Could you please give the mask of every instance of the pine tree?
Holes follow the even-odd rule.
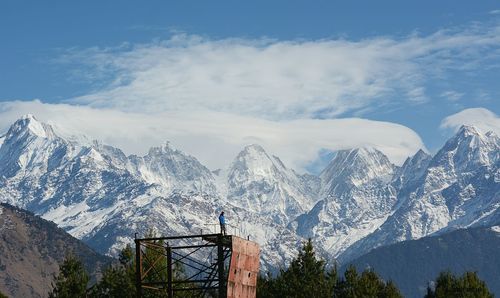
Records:
[[[476,273],[477,272],[465,272],[459,280],[459,285],[462,290],[463,288],[463,297],[489,297],[493,298],[493,294],[489,291],[484,281],[480,280]]]
[[[331,293],[330,297],[331,297],[337,288],[339,283],[338,270],[337,264],[336,261],[326,276],[326,283],[327,281],[326,291],[327,293]]]
[[[63,263],[60,268],[60,272],[53,284],[53,290],[49,294],[50,298],[57,297],[61,298],[72,297],[70,298],[86,297],[87,287],[89,280],[89,275],[85,270],[82,264],[78,259],[71,255],[70,255],[65,258]]]
[[[378,297],[384,291],[385,287],[385,283],[374,271],[370,270],[366,270],[360,275],[357,293],[362,297]]]
[[[135,275],[135,265],[133,261],[133,252],[129,244],[120,253],[119,258],[120,266],[110,266],[105,270],[101,279],[92,289],[90,292],[90,297],[116,297],[131,298],[136,296]]]
[[[339,281],[334,293],[334,297],[345,298],[370,297],[398,298],[403,296],[392,281],[386,282],[374,271],[370,269],[365,270],[360,274],[358,274],[356,268],[352,265],[345,270],[344,278]]]
[[[291,263],[288,269],[281,271],[275,282],[267,282],[269,287],[272,291],[271,296],[266,297],[331,297],[333,286],[331,282],[332,278],[327,275],[325,271],[325,262],[316,257],[310,238],[303,246],[298,255]]]
[[[257,296],[261,298],[264,298],[279,297],[278,292],[276,288],[276,279],[274,278],[268,273],[267,275],[259,275],[257,281]]]
[[[388,281],[384,289],[379,297],[392,298],[398,298],[403,296],[397,287],[392,281]]]
[[[262,298],[273,297],[302,297],[306,298],[317,297],[330,297],[349,298],[370,297],[399,298],[403,296],[392,281],[386,282],[381,278],[372,270],[366,270],[359,274],[354,266],[349,266],[346,270],[342,279],[338,277],[337,265],[334,265],[327,273],[325,269],[325,261],[317,259],[310,239],[302,248],[297,256],[286,270],[282,269],[276,278],[272,278],[269,274],[266,276],[259,276],[257,286],[257,296]]]
[[[429,286],[425,298],[442,298],[446,297],[469,298],[492,298],[493,294],[488,289],[485,283],[479,279],[476,272],[465,272],[461,277],[457,277],[449,271],[441,272],[436,280],[434,288],[430,287]]]
[[[0,293],[0,298],[9,298],[1,292]]]
[[[358,286],[358,281],[359,277],[355,266],[351,265],[345,270],[344,275],[344,279],[341,279],[338,283],[335,293],[334,297],[346,297],[344,298],[356,297],[356,290]]]

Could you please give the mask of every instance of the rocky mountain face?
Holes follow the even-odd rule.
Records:
[[[82,242],[68,234],[53,223],[42,219],[24,210],[2,203],[0,207],[0,292],[13,297],[47,297],[54,279],[59,270],[59,265],[64,260],[65,256],[71,253],[81,259],[88,271],[95,277],[100,274],[101,268],[111,262],[111,258],[105,257],[95,252]]]
[[[62,138],[49,126],[28,115],[18,120],[0,140],[0,200],[28,209],[56,223],[73,235],[102,252],[114,254],[124,245],[132,242],[135,233],[142,235],[151,228],[164,235],[217,231],[217,215],[222,210],[226,211],[231,233],[250,237],[261,244],[264,269],[277,268],[295,255],[300,242],[309,237],[313,238],[319,252],[329,259],[335,257],[344,262],[380,246],[461,227],[495,224],[500,221],[499,138],[492,133],[483,134],[471,127],[464,127],[433,157],[420,150],[400,167],[392,164],[382,152],[372,148],[358,148],[338,152],[319,177],[299,174],[285,166],[278,157],[270,155],[259,145],[246,146],[236,157],[227,169],[211,172],[195,158],[175,149],[168,143],[152,149],[144,156],[126,156],[121,150],[98,143],[86,145]]]
[[[0,150],[0,200],[32,211],[56,223],[74,236],[83,240],[101,252],[115,255],[124,245],[133,243],[134,234],[143,235],[151,229],[158,234],[171,235],[218,231],[217,218],[219,212],[225,209],[228,219],[229,231],[245,237],[249,235],[263,246],[273,265],[282,262],[294,253],[300,239],[294,232],[285,229],[284,222],[307,209],[313,202],[311,197],[306,197],[303,177],[286,168],[276,157],[270,157],[258,146],[249,146],[236,158],[223,181],[194,158],[175,149],[168,143],[152,149],[144,156],[126,156],[121,150],[95,142],[88,146],[63,139],[55,133],[50,126],[40,122],[28,114],[14,123],[5,135]],[[234,186],[237,180],[248,187],[248,191],[239,189],[240,193],[227,186]],[[246,192],[256,194],[257,199],[249,210],[249,196]],[[267,169],[260,167],[267,162],[271,163]]]
[[[395,167],[389,162],[388,158],[379,151],[371,148],[360,148],[351,150],[339,151],[329,165],[320,175],[321,181],[323,186],[321,195],[322,199],[317,203],[311,211],[300,216],[291,224],[302,237],[315,239],[325,250],[332,252],[334,256],[343,251],[353,243],[371,233],[383,223],[392,210],[397,201],[395,188],[390,183]]]
[[[301,176],[297,175],[293,170],[287,168],[278,157],[268,155],[260,145],[251,145],[244,148],[235,159],[230,167],[227,179],[228,184],[227,196],[234,202],[241,207],[256,213],[272,218],[274,222],[284,225],[310,209],[318,192],[315,185],[308,187]]]
[[[500,139],[492,133],[483,134],[472,127],[463,126],[454,137],[447,141],[441,150],[432,158],[415,156],[404,164],[414,168],[411,172],[417,174],[409,177],[408,182],[398,177],[395,184],[407,185],[399,191],[398,200],[398,207],[377,231],[357,242],[341,255],[340,260],[346,260],[379,246],[411,239],[417,239],[424,236],[452,229],[474,226],[491,225],[500,222],[500,169]],[[424,165],[428,163],[424,171],[417,160],[422,160]]]

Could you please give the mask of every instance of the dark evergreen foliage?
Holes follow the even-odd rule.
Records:
[[[134,253],[129,244],[121,252],[119,256],[120,266],[110,266],[104,271],[102,279],[89,291],[89,297],[118,297],[129,298],[136,297],[135,276],[135,272]]]
[[[440,273],[440,274],[436,280],[434,287],[429,286],[425,298],[445,298],[449,297],[464,298],[493,298],[494,296],[488,289],[485,283],[481,281],[475,272],[465,272],[462,276],[458,277],[448,271]]]
[[[324,261],[316,257],[311,240],[308,240],[303,246],[296,257],[287,269],[282,269],[275,278],[270,275],[258,277],[257,290],[257,297],[275,297],[308,298],[316,297],[357,298],[361,297],[378,298],[396,298],[403,297],[393,281],[385,281],[376,273],[368,268],[359,274],[355,266],[347,267],[342,277],[338,276],[337,267],[333,266],[331,270],[327,270]],[[105,270],[100,281],[91,288],[87,289],[89,278],[81,262],[72,256],[67,257],[61,266],[60,273],[55,282],[53,290],[48,297],[135,297],[136,293],[135,284],[135,269],[134,254],[131,246],[126,246],[119,255],[120,266],[111,266]],[[474,272],[467,272],[459,278],[448,271],[440,274],[433,285],[429,286],[425,298],[441,298],[446,297],[469,298],[492,298],[493,295]],[[155,251],[146,249],[144,259],[155,260],[163,265],[162,256]],[[167,297],[167,293],[163,291],[144,291],[143,297]],[[182,279],[185,274],[182,267],[177,266],[174,270],[174,280]],[[176,293],[176,297],[189,297],[193,293],[188,292]],[[161,270],[154,274],[163,274]]]
[[[55,281],[53,285],[53,290],[49,293],[49,297],[52,298],[58,297],[59,298],[73,298],[86,297],[87,285],[89,281],[89,276],[84,267],[81,261],[79,261],[76,257],[69,255],[62,264],[60,268],[60,272]]]
[[[258,284],[257,297],[330,297],[337,278],[336,272],[326,273],[325,266],[325,261],[317,259],[313,248],[311,240],[308,240],[299,252],[298,257],[293,260],[289,267],[285,270],[281,270],[279,275],[275,278],[271,276],[259,276],[257,286]]]
[[[335,288],[333,296],[338,297],[352,298],[359,297],[403,297],[400,292],[392,281],[385,282],[378,274],[371,270],[366,270],[359,274],[354,266],[349,266],[344,273],[344,278],[339,280]]]
[[[325,262],[316,258],[311,240],[309,240],[302,248],[297,256],[286,270],[281,270],[277,277],[267,276],[260,276],[258,280],[257,297],[264,297],[344,297],[348,298],[353,297],[402,297],[399,291],[392,282],[384,282],[375,272],[367,270],[363,272],[359,275],[355,267],[351,266],[345,272],[343,278],[338,278],[337,269],[335,265],[330,271],[326,271]]]

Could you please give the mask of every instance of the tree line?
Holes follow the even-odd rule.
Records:
[[[390,298],[403,297],[396,285],[391,281],[385,281],[375,271],[367,269],[359,273],[354,266],[348,267],[343,274],[339,274],[337,266],[327,269],[325,261],[316,256],[311,239],[302,246],[297,255],[286,269],[281,269],[277,275],[273,276],[269,274],[259,276],[257,284],[257,297],[267,298],[278,297],[316,298],[329,297],[348,298],[371,297],[385,297]],[[135,262],[134,253],[129,245],[121,251],[119,258],[119,264],[111,265],[105,269],[99,281],[89,287],[90,278],[83,265],[75,256],[68,256],[61,265],[59,274],[55,279],[49,297],[53,298],[80,297],[136,297],[135,278]],[[424,298],[467,297],[489,298],[493,296],[484,282],[480,280],[475,272],[466,272],[461,276],[457,276],[449,272],[442,272],[435,281],[430,283]],[[166,291],[144,291],[144,297],[167,297]],[[185,278],[184,271],[180,266],[173,269],[173,280]],[[193,293],[187,292],[175,293],[176,297],[190,297]],[[144,252],[148,254],[158,254],[152,250]],[[146,276],[145,278],[158,278],[159,276]],[[149,259],[154,260],[155,255],[150,255]],[[155,272],[150,274],[166,274]],[[158,272],[166,272],[164,269]]]
[[[270,275],[260,276],[257,285],[257,297],[268,298],[281,297],[302,298],[322,297],[349,298],[359,298],[363,297],[378,298],[395,298],[403,296],[395,284],[391,281],[384,281],[373,269],[366,269],[360,273],[351,264],[341,276],[336,265],[327,271],[325,261],[316,257],[310,238],[303,246],[288,268],[282,270],[274,277]],[[439,274],[436,280],[429,284],[425,298],[492,298],[493,294],[488,289],[485,283],[479,279],[475,272],[466,272],[461,276],[457,276],[448,271]]]

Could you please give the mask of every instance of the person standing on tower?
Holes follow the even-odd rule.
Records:
[[[219,221],[221,230],[221,234],[226,235],[226,226],[224,214],[224,212],[223,210],[219,216]]]

